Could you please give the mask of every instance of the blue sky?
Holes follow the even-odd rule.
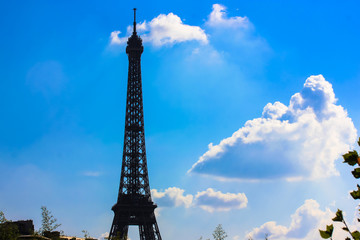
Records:
[[[348,167],[341,163],[341,154],[355,148],[360,124],[360,111],[357,104],[360,84],[360,36],[359,3],[355,1],[220,1],[135,1],[131,2],[109,1],[4,1],[0,3],[1,50],[0,59],[0,208],[9,220],[34,219],[37,230],[41,223],[41,206],[46,205],[62,225],[60,229],[69,235],[81,236],[81,230],[88,230],[91,236],[100,238],[110,230],[113,214],[110,207],[116,202],[121,167],[128,61],[125,52],[126,40],[132,24],[132,8],[137,7],[138,31],[144,42],[142,66],[146,142],[150,182],[154,201],[158,204],[157,219],[163,238],[172,240],[208,238],[220,222],[231,240],[247,239],[249,235],[256,239],[263,239],[264,233],[269,233],[272,240],[293,239],[319,239],[317,228],[327,225],[338,207],[343,209],[352,226],[356,204],[347,194],[356,184]],[[137,229],[130,228],[131,240],[138,239]]]

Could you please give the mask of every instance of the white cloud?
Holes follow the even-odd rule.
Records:
[[[209,187],[206,191],[199,192],[194,196],[190,194],[184,195],[184,190],[179,188],[171,187],[162,192],[155,189],[154,188],[151,192],[155,202],[157,202],[160,208],[165,207],[176,207],[183,206],[187,208],[192,207],[199,207],[204,210],[209,212],[220,211],[228,211],[232,209],[240,209],[246,207],[248,201],[246,195],[243,193],[223,193],[219,191],[216,191]]]
[[[125,37],[120,38],[119,35],[122,32],[120,31],[113,31],[112,33],[111,31],[110,38],[110,44],[114,45],[119,44],[123,44],[127,42],[127,38]]]
[[[214,191],[214,189],[210,188],[209,187],[206,191],[198,192],[195,197],[195,205],[198,206],[203,209],[210,212],[219,211],[228,211],[234,209],[239,209],[244,208],[247,206],[248,200],[245,194],[243,193],[233,194],[235,193],[223,193],[219,191]]]
[[[144,41],[148,41],[157,46],[165,45],[166,44],[170,44],[187,41],[194,40],[204,43],[208,43],[208,40],[204,30],[197,26],[192,26],[184,24],[180,18],[180,17],[170,12],[168,15],[161,14],[157,17],[152,20],[149,24],[149,28],[150,30],[149,34],[144,35]]]
[[[327,208],[324,211],[320,209],[318,202],[312,199],[307,199],[303,205],[299,207],[291,217],[291,222],[289,227],[278,225],[276,222],[272,221],[267,222],[261,226],[253,229],[251,232],[246,235],[246,239],[250,238],[250,237],[254,240],[263,240],[266,233],[270,240],[307,240],[320,239],[319,229],[325,229],[327,224],[328,225],[332,223],[331,219],[335,216],[335,213],[331,211]],[[335,238],[333,239],[345,239],[346,233],[342,229],[342,223],[335,223],[334,226],[335,229],[333,235]]]
[[[288,230],[286,227],[277,225],[273,220],[262,225],[261,227],[253,229],[254,230],[245,237],[255,240],[260,239],[264,239],[267,234],[270,236],[268,237],[274,238],[274,236],[286,236],[286,234]]]
[[[198,26],[194,26],[188,25],[183,23],[180,17],[172,13],[166,14],[161,14],[149,22],[144,21],[143,23],[137,24],[137,30],[141,36],[144,42],[148,42],[155,46],[169,45],[182,42],[191,41],[197,41],[207,45],[208,39],[205,31]],[[123,44],[127,42],[127,37],[123,37],[119,38],[120,31],[113,31],[110,36],[110,44]],[[132,28],[130,25],[127,30],[127,36],[129,36],[132,32]]]
[[[191,206],[193,199],[193,195],[189,194],[185,196],[184,194],[184,190],[179,188],[174,187],[170,187],[163,192],[161,192],[155,189],[151,190],[152,197],[154,198],[161,207],[170,207],[174,206],[176,207],[180,206],[184,206],[187,208]]]
[[[219,27],[246,28],[248,27],[250,23],[247,17],[239,17],[241,16],[232,17],[228,18],[226,12],[226,7],[220,4],[213,4],[213,9],[209,16],[209,18],[207,22],[206,23],[210,26],[215,27]]]
[[[240,16],[228,17],[225,11],[225,6],[218,4],[214,4],[213,8],[206,21],[202,26],[197,26],[185,24],[180,17],[173,13],[165,14],[160,14],[151,20],[137,24],[136,28],[144,43],[149,43],[154,46],[158,47],[165,46],[171,46],[178,43],[191,41],[201,43],[200,45],[196,46],[189,57],[187,58],[197,62],[195,64],[203,64],[207,65],[222,64],[225,59],[231,64],[235,62],[243,68],[258,73],[262,71],[262,67],[272,52],[265,39],[261,38],[255,31],[253,25],[246,16]],[[110,36],[110,47],[113,46],[125,45],[129,36],[132,34],[133,28],[130,24],[126,32],[121,36],[120,31],[113,31]]]
[[[287,112],[288,108],[283,104],[277,101],[273,104],[269,103],[265,106],[263,110],[262,115],[265,118],[271,118],[275,119],[279,118]]]
[[[205,23],[204,27],[209,37],[211,45],[222,57],[226,59],[228,65],[235,62],[241,72],[245,72],[244,70],[253,72],[257,74],[262,72],[265,64],[269,58],[273,54],[271,48],[265,39],[260,36],[256,31],[255,27],[249,19],[245,16],[228,16],[225,5],[213,4],[212,10],[208,17],[207,21]]]
[[[279,102],[266,104],[262,117],[247,121],[238,131],[234,132],[232,136],[222,140],[218,145],[209,144],[209,150],[202,155],[189,171],[221,178],[236,179],[264,179],[285,178],[289,180],[310,179],[338,175],[334,162],[356,141],[357,132],[353,123],[342,106],[336,104],[336,98],[331,84],[325,80],[322,75],[308,77],[302,90],[291,97],[288,107]]]

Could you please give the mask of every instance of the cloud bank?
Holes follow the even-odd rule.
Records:
[[[194,196],[190,194],[184,196],[184,190],[175,187],[171,187],[162,192],[155,189],[151,190],[154,200],[158,203],[159,207],[176,207],[183,206],[187,208],[192,207],[199,207],[204,210],[209,212],[222,211],[229,211],[233,209],[237,209],[246,208],[248,201],[246,195],[243,193],[223,193],[210,188],[204,191],[199,192]]]
[[[156,17],[149,22],[144,21],[144,22],[137,25],[137,30],[141,36],[144,42],[148,42],[155,46],[171,45],[172,44],[189,41],[197,41],[204,44],[208,44],[208,38],[203,29],[198,26],[194,26],[188,25],[183,23],[180,17],[172,13],[166,14],[161,14]],[[119,37],[120,31],[113,31],[110,36],[110,44],[114,45],[118,44],[122,44],[126,43],[127,39],[132,33],[132,27],[128,27],[127,32],[127,37]]]
[[[272,240],[307,240],[320,239],[319,229],[325,229],[328,224],[334,223],[334,228],[333,239],[344,239],[349,236],[346,232],[342,230],[343,224],[341,223],[332,222],[331,220],[336,214],[329,209],[327,207],[324,211],[320,209],[320,206],[318,202],[312,199],[307,199],[305,203],[296,210],[294,214],[291,215],[291,222],[288,228],[287,226],[279,225],[274,221],[267,222],[259,227],[255,228],[250,232],[246,235],[245,239],[262,240],[264,239],[265,234],[268,234],[268,238]],[[357,229],[352,225],[348,227],[351,229]]]
[[[147,42],[158,47],[166,45],[172,45],[178,43],[189,41],[197,41],[203,44],[207,44],[209,41],[209,36],[206,34],[204,29],[199,26],[188,25],[184,23],[179,16],[173,13],[166,14],[161,14],[154,18],[149,22],[145,21],[136,25],[137,31],[141,36],[144,42]],[[213,4],[212,11],[209,15],[207,21],[205,22],[205,26],[215,30],[215,29],[228,30],[229,28],[233,29],[241,29],[240,34],[242,39],[244,36],[244,30],[249,29],[252,25],[246,16],[242,17],[241,16],[229,17],[227,15],[225,6],[218,4]],[[128,38],[133,32],[132,26],[128,26],[127,31],[124,37],[120,37],[121,31],[117,30],[110,33],[110,45],[119,45],[126,44]],[[258,39],[251,39],[257,46]],[[234,37],[239,41],[239,36]],[[231,34],[239,35],[239,32],[235,33]],[[250,45],[246,39],[246,45]]]
[[[308,239],[315,239],[319,238],[319,234],[318,229],[324,227],[335,214],[328,209],[324,211],[320,210],[320,205],[314,200],[308,198],[303,205],[299,207],[291,217],[291,222],[289,227],[284,226],[280,225],[273,221],[267,222],[261,226],[252,230],[249,234],[247,234],[246,238],[252,238],[255,240],[260,239],[264,239],[264,235],[268,233],[269,239],[273,240]]]
[[[288,106],[279,102],[269,103],[263,108],[262,117],[247,121],[243,127],[234,132],[232,136],[222,140],[218,145],[209,144],[209,150],[202,155],[189,171],[191,173],[197,173],[227,179],[274,179],[284,178],[288,180],[311,179],[339,175],[334,163],[356,140],[357,132],[352,121],[348,116],[346,111],[341,105],[337,105],[335,95],[331,84],[321,75],[308,77],[300,92],[293,95]]]

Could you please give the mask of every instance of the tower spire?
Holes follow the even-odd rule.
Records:
[[[136,10],[138,9],[134,8],[133,7],[134,12],[134,16],[133,29],[133,34],[136,34]]]

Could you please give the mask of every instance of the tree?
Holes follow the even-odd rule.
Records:
[[[7,219],[6,219],[4,214],[1,210],[0,212],[0,224],[3,223],[7,222]]]
[[[57,220],[45,206],[43,206],[41,207],[42,213],[42,226],[39,230],[42,235],[43,235],[45,231],[47,231],[51,232],[58,228],[62,224],[56,224]]]
[[[352,172],[351,172],[354,177],[354,178],[359,179],[360,177],[360,157],[356,150],[352,151],[350,151],[347,153],[343,155],[344,162],[353,167],[357,164],[357,165]],[[344,225],[343,230],[349,233],[349,234],[353,240],[360,240],[360,232],[356,230],[357,231],[351,231],[348,226],[343,216],[342,210],[338,209],[335,216],[332,220],[332,221],[337,222],[342,222]],[[326,226],[326,230],[319,230],[320,234],[320,236],[324,239],[330,239],[332,240],[332,236],[334,228],[333,224]],[[359,200],[360,198],[360,186],[358,183],[357,188],[358,189],[351,192],[350,191],[350,195],[355,199],[353,200]],[[360,146],[360,139],[359,137],[358,145]],[[351,240],[348,236],[345,240]],[[360,222],[360,218],[356,219]]]
[[[4,214],[1,210],[0,212],[0,240],[16,240],[19,234],[19,230],[17,226],[17,225],[6,219]]]
[[[19,235],[19,230],[17,226],[17,225],[11,222],[6,222],[0,225],[0,240],[16,240]]]
[[[82,230],[83,235],[84,233],[84,238],[87,239],[87,238],[91,238],[89,232],[86,230]]]
[[[212,235],[213,235],[214,240],[224,240],[227,236],[226,232],[223,230],[225,229],[223,229],[221,224],[219,224],[215,229]]]

